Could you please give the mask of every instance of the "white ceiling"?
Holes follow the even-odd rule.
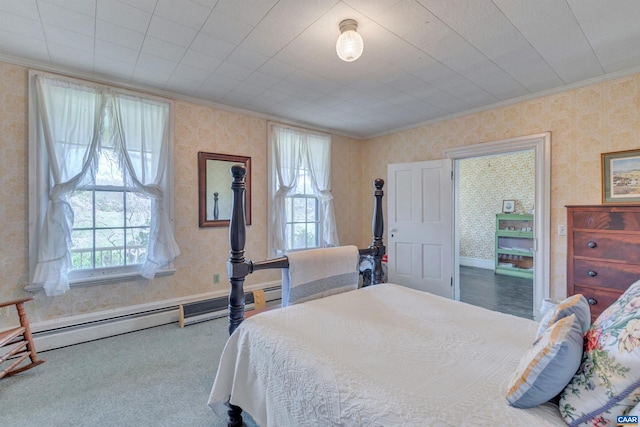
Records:
[[[629,0],[0,0],[0,60],[27,64],[129,85],[145,87],[203,100],[357,138],[366,138],[412,127],[468,112],[538,96],[565,88],[640,71],[640,0]],[[335,52],[339,21],[348,18],[357,19],[365,47],[361,59],[347,64],[338,59]]]

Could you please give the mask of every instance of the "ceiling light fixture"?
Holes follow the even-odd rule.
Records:
[[[363,49],[363,40],[357,31],[358,22],[352,19],[348,19],[341,21],[339,26],[341,33],[337,40],[336,47],[337,54],[340,59],[347,62],[351,62],[356,60],[362,55]]]

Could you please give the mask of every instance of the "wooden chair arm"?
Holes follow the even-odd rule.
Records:
[[[25,302],[29,301],[33,299],[33,297],[26,297],[24,298],[18,299],[10,301],[4,302],[0,302],[0,307],[4,307],[8,306],[21,304]]]

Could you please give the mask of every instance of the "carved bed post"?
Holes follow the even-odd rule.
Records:
[[[227,271],[231,287],[229,297],[229,332],[231,335],[244,319],[244,291],[243,287],[245,278],[248,273],[248,268],[245,258],[246,226],[244,208],[244,194],[246,187],[244,179],[247,170],[241,165],[234,165],[230,168],[233,179],[231,186],[232,194],[232,209],[229,228],[230,258],[227,264]]]
[[[229,313],[229,334],[231,335],[244,319],[245,296],[243,287],[245,278],[249,271],[248,265],[245,260],[246,225],[245,218],[244,195],[246,187],[245,179],[246,169],[241,165],[234,165],[230,168],[233,179],[231,186],[232,194],[232,209],[229,227],[230,257],[226,267],[231,286],[228,305]],[[232,427],[241,427],[243,423],[241,408],[227,402],[227,426]]]
[[[372,284],[377,284],[382,283],[383,278],[382,263],[382,259],[386,249],[383,243],[384,222],[383,218],[382,203],[384,180],[379,178],[374,181],[375,192],[374,193],[375,201],[372,224],[373,241],[370,247],[371,248],[376,250],[373,259]]]

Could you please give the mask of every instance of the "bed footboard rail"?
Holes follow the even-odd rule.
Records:
[[[244,166],[239,164],[231,166],[231,172],[233,179],[231,186],[232,194],[232,209],[229,228],[230,258],[227,264],[227,272],[231,287],[229,295],[229,334],[233,333],[244,319],[244,283],[246,276],[258,270],[277,268],[288,268],[288,260],[287,256],[255,262],[245,258],[246,230],[244,195],[246,188],[245,178],[246,170]],[[360,255],[371,256],[373,260],[372,284],[381,283],[383,278],[382,259],[386,251],[383,241],[384,224],[382,208],[382,203],[384,180],[377,178],[374,182],[374,195],[375,199],[372,224],[373,242],[368,248],[358,250]]]

